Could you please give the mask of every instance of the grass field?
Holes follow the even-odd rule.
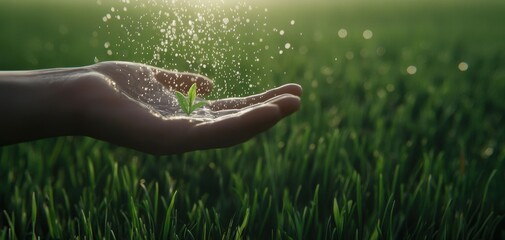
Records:
[[[64,137],[0,147],[0,239],[72,239],[364,239],[505,239],[505,84],[505,23],[502,16],[505,4],[498,2],[374,2],[360,1],[355,3],[277,5],[269,7],[268,15],[271,26],[281,25],[295,19],[294,31],[268,39],[273,43],[289,40],[295,49],[265,68],[274,70],[262,84],[272,86],[293,81],[304,87],[301,111],[244,144],[230,148],[156,157],[85,137]],[[57,2],[43,3],[7,1],[0,3],[0,69],[5,70],[73,66],[92,64],[95,56],[107,60],[102,39],[93,36],[106,9],[93,1],[74,3]],[[340,38],[337,31],[344,28],[348,33],[347,38]],[[373,33],[372,39],[364,39],[363,32],[368,29]]]

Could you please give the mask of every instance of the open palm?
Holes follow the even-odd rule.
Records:
[[[196,111],[189,117],[184,115],[176,101],[175,91],[186,92],[193,83],[197,83],[197,94],[201,96],[210,93],[213,85],[211,80],[195,74],[171,72],[146,65],[127,62],[105,62],[86,67],[90,70],[75,80],[68,94],[78,101],[82,112],[79,118],[82,134],[154,154],[171,154],[203,149],[227,147],[243,142],[274,125],[283,118],[298,110],[300,103],[301,87],[295,84],[289,84],[260,94],[242,98],[232,98],[210,101],[207,106]]]

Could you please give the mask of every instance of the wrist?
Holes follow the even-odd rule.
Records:
[[[0,121],[0,125],[3,135],[0,139],[0,145],[51,137],[78,134],[78,128],[75,120],[78,116],[75,106],[74,98],[69,98],[68,92],[72,85],[72,81],[87,71],[83,68],[69,68],[67,69],[58,69],[27,71],[5,72],[0,73],[0,108],[4,115]]]

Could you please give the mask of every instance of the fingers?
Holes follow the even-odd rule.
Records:
[[[189,73],[179,73],[167,71],[163,69],[137,63],[116,61],[112,61],[108,62],[101,62],[91,66],[91,68],[107,76],[117,83],[121,86],[126,86],[132,84],[129,80],[149,79],[153,76],[168,89],[180,91],[186,93],[194,82],[197,84],[197,94],[200,96],[210,93],[213,87],[213,82],[209,79],[203,76]]]
[[[278,103],[277,100],[286,97],[293,96],[295,95],[289,94],[283,94],[271,98],[263,102],[247,106],[240,109],[233,109],[235,108],[230,109],[226,109],[215,111],[213,111],[213,115],[217,117],[220,117],[228,115],[233,114],[253,108],[258,107],[258,105],[272,103]]]
[[[191,130],[189,135],[194,142],[195,149],[203,149],[227,147],[243,142],[268,129],[274,125],[280,120],[298,110],[300,105],[300,97],[289,94],[286,94],[270,102],[247,109],[234,114],[228,115],[218,118],[213,121],[200,123],[194,126]]]
[[[157,68],[152,68],[156,79],[166,87],[172,90],[176,90],[185,93],[187,93],[192,84],[195,83],[197,84],[197,94],[200,96],[208,94],[212,91],[213,86],[213,82],[209,79],[203,76],[194,74],[186,73],[179,73],[169,72],[165,70]]]
[[[300,97],[302,93],[302,88],[297,84],[287,84],[280,87],[273,89],[267,91],[263,93],[243,98],[230,98],[213,101],[210,106],[210,110],[217,111],[229,109],[241,109],[245,107],[266,101],[276,96],[284,94],[289,94]]]

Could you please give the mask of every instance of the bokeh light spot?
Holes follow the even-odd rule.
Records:
[[[461,71],[467,71],[469,66],[468,65],[466,62],[460,62],[458,65],[458,69]]]
[[[412,75],[416,74],[417,70],[416,66],[411,65],[409,66],[408,66],[406,70],[408,74]]]
[[[371,39],[373,36],[373,32],[371,30],[367,29],[363,32],[363,38],[369,40],[367,39]]]
[[[348,34],[347,30],[343,28],[341,28],[338,32],[338,36],[341,38],[346,38]]]

